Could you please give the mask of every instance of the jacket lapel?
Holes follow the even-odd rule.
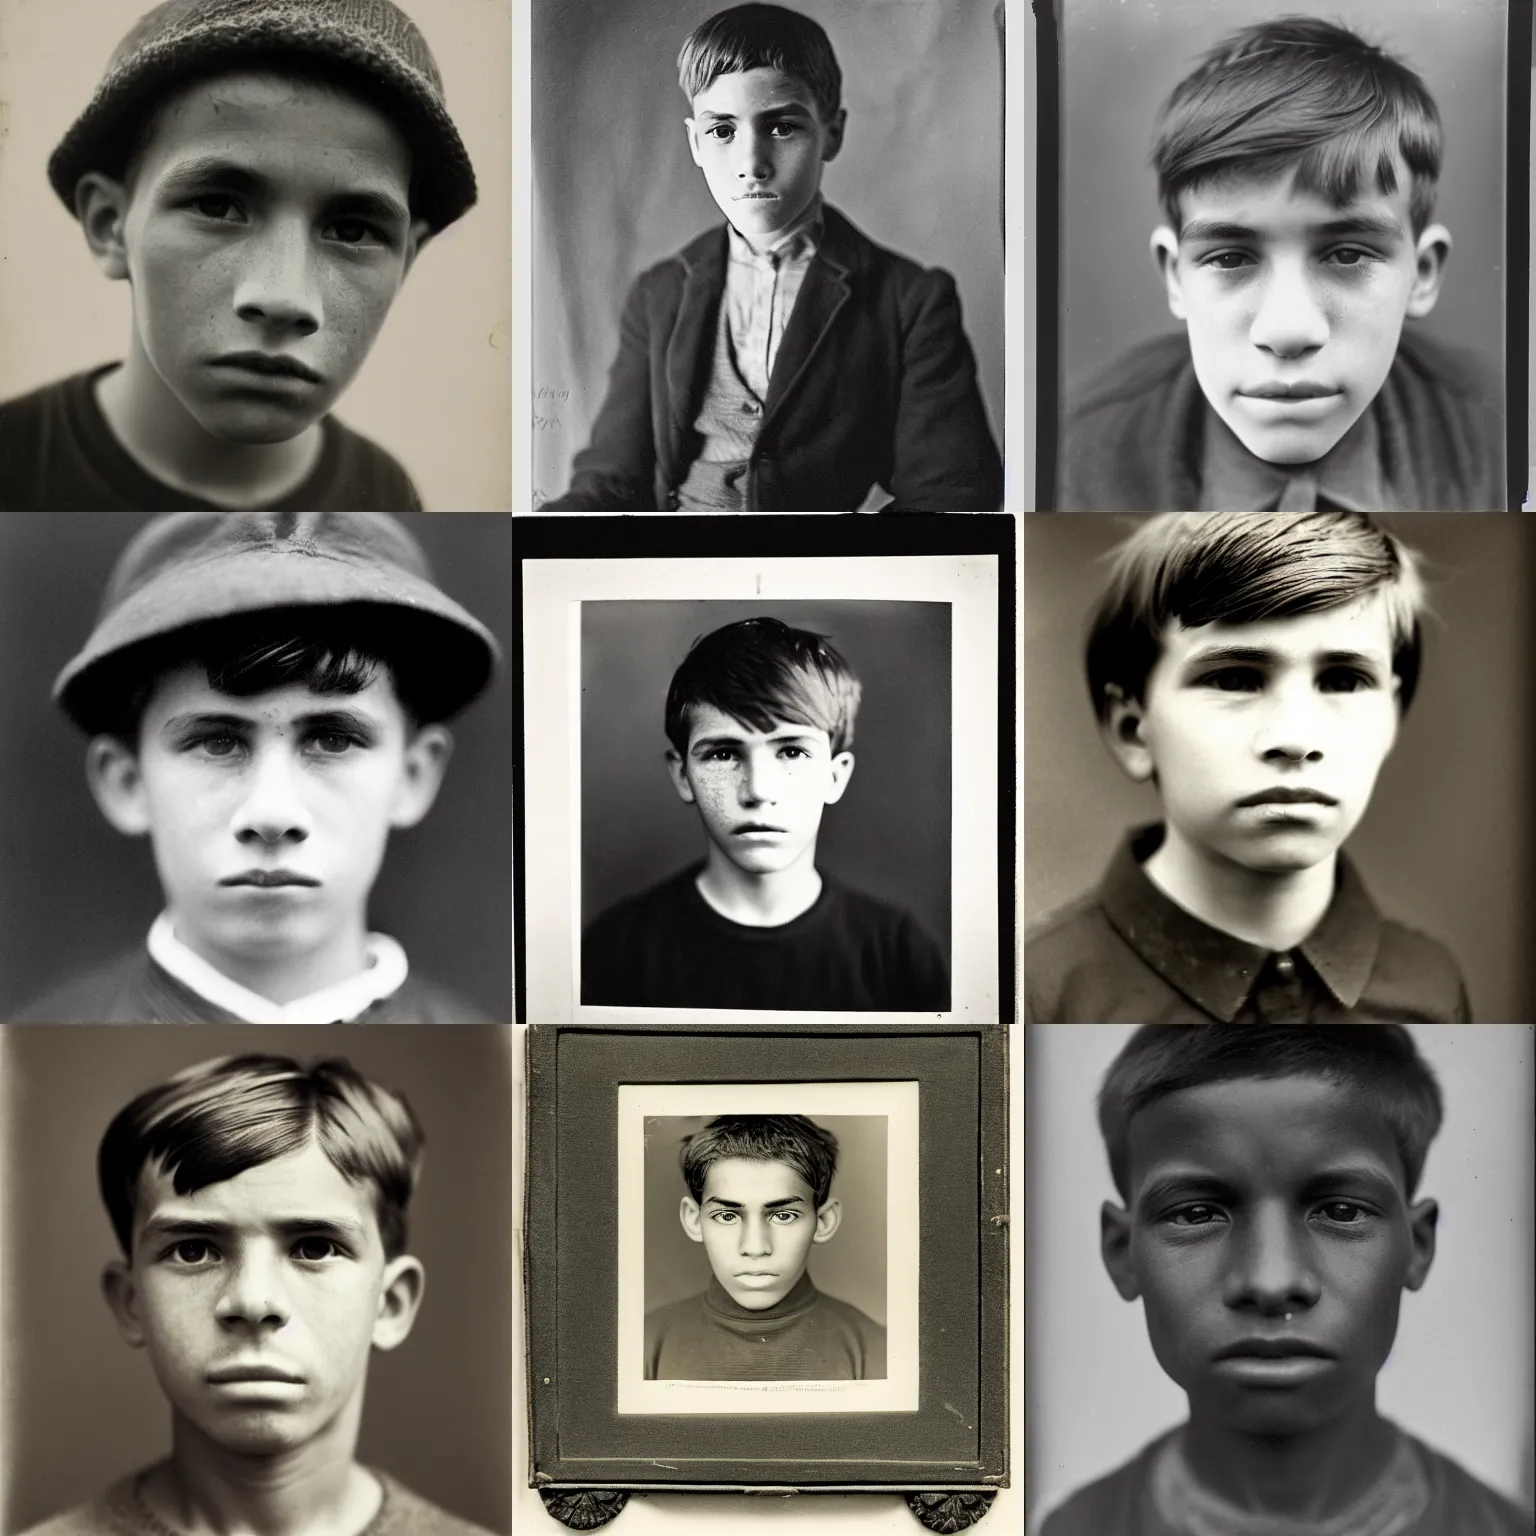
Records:
[[[724,290],[727,235],[723,226],[689,247],[686,256],[686,277],[667,348],[665,366],[672,430],[671,458],[675,463],[682,435],[690,430],[699,406],[698,392],[713,351],[715,327]]]
[[[851,252],[843,234],[845,226],[833,209],[826,210],[823,241],[806,274],[775,359],[763,420],[765,430],[799,383],[851,293]]]

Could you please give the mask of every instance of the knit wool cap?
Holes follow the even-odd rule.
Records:
[[[375,632],[383,619],[399,632],[398,645],[420,671],[426,665],[432,692],[430,718],[444,719],[469,703],[486,686],[500,651],[490,631],[436,585],[423,550],[401,522],[386,513],[188,512],[163,514],[144,525],[119,558],[108,582],[94,632],[54,683],[53,698],[87,733],[100,729],[103,691],[111,687],[124,651],[195,624],[276,609],[347,608],[338,618],[356,615],[360,631]]]
[[[421,31],[391,0],[165,0],[141,18],[116,48],[92,99],[51,156],[48,169],[52,186],[72,214],[78,178],[93,170],[122,179],[137,124],[187,78],[228,68],[272,62],[277,54],[332,62],[384,96],[413,152],[412,211],[438,231],[458,218],[477,201],[476,183],[468,154],[446,109],[441,75]]]

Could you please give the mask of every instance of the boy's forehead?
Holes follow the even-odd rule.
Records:
[[[1309,662],[1318,658],[1351,656],[1366,659],[1389,671],[1394,649],[1390,617],[1384,594],[1379,589],[1342,605],[1310,613],[1272,617],[1244,622],[1219,621],[1188,628],[1175,618],[1166,625],[1162,637],[1162,656],[1171,667],[1198,661],[1202,656],[1247,649],[1267,652],[1287,661]]]
[[[809,84],[799,77],[769,66],[760,66],[753,69],[720,74],[692,98],[693,113],[698,117],[740,117],[755,116],[781,108],[799,106],[813,115],[817,113],[816,98]]]
[[[1131,1199],[1180,1179],[1208,1178],[1248,1190],[1275,1185],[1296,1189],[1327,1175],[1347,1173],[1400,1192],[1405,1175],[1395,1137],[1384,1115],[1355,1087],[1315,1075],[1269,1078],[1247,1077],[1197,1085],[1162,1095],[1133,1115],[1126,1132]]]
[[[160,676],[144,714],[145,731],[162,730],[190,716],[218,715],[281,728],[317,714],[349,713],[381,726],[403,719],[403,710],[397,698],[388,667],[378,666],[365,686],[353,693],[321,692],[301,681],[242,697],[219,690],[210,683],[206,668],[199,663],[187,663]]]
[[[735,742],[746,744],[794,740],[831,741],[828,733],[824,728],[786,720],[776,720],[769,731],[760,731],[711,704],[695,704],[689,710],[689,742],[691,747],[706,741]]]
[[[1195,243],[1236,239],[1243,237],[1280,240],[1356,234],[1380,239],[1412,241],[1410,175],[1400,156],[1395,160],[1395,190],[1390,194],[1382,190],[1373,167],[1360,177],[1354,197],[1341,206],[1333,203],[1319,191],[1301,185],[1299,165],[1260,175],[1233,171],[1182,188],[1178,195],[1181,241]]]
[[[704,1200],[714,1197],[745,1203],[774,1200],[796,1195],[808,1195],[810,1188],[796,1171],[785,1162],[732,1157],[717,1160],[707,1168],[704,1190]]]

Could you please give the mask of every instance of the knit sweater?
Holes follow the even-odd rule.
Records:
[[[1194,371],[1187,337],[1182,333],[1157,337],[1132,348],[1076,395],[1065,417],[1056,508],[1063,511],[1195,511],[1202,506],[1200,476],[1206,401]],[[1504,408],[1501,391],[1474,355],[1405,330],[1386,380],[1368,409],[1374,416],[1383,474],[1396,506],[1374,510],[1490,511],[1507,509],[1507,472],[1503,457]]]
[[[706,1291],[648,1313],[645,1320],[646,1379],[759,1381],[884,1379],[886,1375],[886,1330],[853,1305],[821,1294],[804,1272],[790,1292],[773,1307],[755,1310],[739,1306],[713,1275]]]
[[[178,1536],[143,1505],[136,1491],[156,1468],[148,1468],[119,1480],[96,1499],[35,1526],[24,1536]],[[383,1501],[377,1514],[360,1536],[490,1536],[486,1529],[461,1519],[424,1500],[384,1472],[372,1470],[383,1490]]]

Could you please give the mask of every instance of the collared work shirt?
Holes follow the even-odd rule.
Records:
[[[1388,483],[1382,461],[1379,432],[1373,412],[1366,410],[1326,455],[1311,464],[1273,465],[1251,453],[1226,423],[1207,404],[1202,459],[1200,510],[1245,511],[1304,511],[1326,509],[1362,512],[1396,510],[1400,503]]]
[[[768,253],[758,254],[733,226],[728,225],[728,261],[723,303],[734,360],[742,379],[760,404],[766,402],[771,375],[781,342],[809,267],[817,252],[822,231],[823,205],[819,195],[794,226],[782,233]]]
[[[1436,940],[1382,917],[1346,854],[1339,853],[1334,897],[1315,930],[1293,950],[1275,953],[1212,927],[1179,906],[1153,883],[1141,866],[1162,842],[1163,828],[1157,824],[1133,832],[1117,852],[1098,890],[1027,934],[1024,954],[1025,1014],[1027,1022],[1243,1023],[1466,1022],[1471,1018],[1465,987],[1453,956]]]

